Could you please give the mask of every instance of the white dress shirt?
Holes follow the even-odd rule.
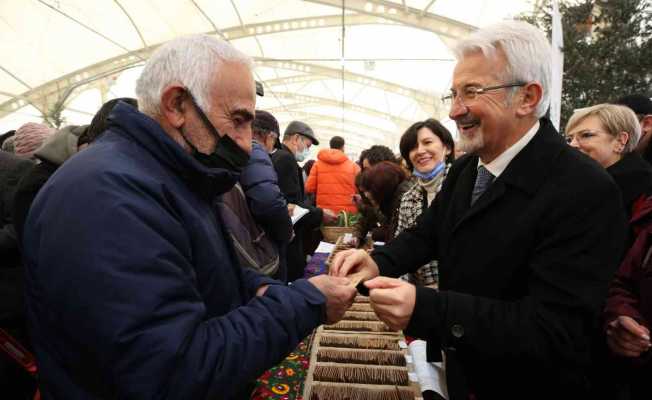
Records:
[[[504,171],[512,160],[532,139],[541,126],[538,120],[527,133],[520,139],[488,164],[484,164],[479,158],[478,163],[478,167],[483,166],[497,179]]]

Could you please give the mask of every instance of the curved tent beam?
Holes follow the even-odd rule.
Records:
[[[70,73],[20,94],[16,94],[13,99],[0,104],[0,119],[27,104],[33,104],[40,111],[45,115],[47,111],[66,101],[68,96],[62,97],[70,87],[76,88],[80,86],[79,82],[117,72],[137,66],[150,57],[160,44],[156,44],[132,51],[100,62]],[[330,15],[316,17],[289,19],[237,26],[221,30],[216,29],[205,34],[217,34],[226,40],[233,40],[275,33],[329,27],[336,27],[341,25],[341,17],[337,15]],[[393,23],[382,18],[365,15],[352,16],[350,25],[383,24]],[[24,100],[29,98],[29,103]]]
[[[350,119],[344,118],[307,111],[293,111],[289,117],[277,117],[278,121],[299,120],[306,122],[311,121],[324,121],[336,124],[343,124],[345,128],[351,132],[351,128],[359,128],[360,130],[356,134],[360,135],[362,134],[375,140],[384,140],[389,142],[402,133],[398,131],[393,131],[373,126]],[[333,126],[333,129],[337,130],[341,129],[337,126]]]
[[[257,65],[273,68],[289,70],[328,77],[334,79],[340,79],[344,78],[344,80],[368,86],[409,97],[421,104],[422,108],[428,113],[432,113],[436,111],[440,104],[435,101],[435,96],[423,91],[410,88],[394,83],[339,69],[305,63],[289,61],[280,61],[269,59],[254,58]]]
[[[439,15],[427,12],[432,3],[422,10],[416,8],[408,7],[404,2],[402,7],[394,2],[383,0],[348,0],[344,3],[347,10],[354,11],[364,14],[374,16],[379,16],[403,25],[425,30],[438,34],[446,45],[450,47],[460,38],[464,37],[478,28],[474,26]],[[338,9],[342,8],[342,0],[305,0],[305,1],[334,7]],[[348,23],[349,16],[345,17]]]
[[[322,105],[324,106],[341,107],[345,109],[373,116],[379,118],[388,120],[401,127],[405,126],[409,126],[412,122],[406,119],[400,118],[378,110],[358,105],[351,103],[343,102],[329,98],[314,96],[299,94],[288,92],[279,92],[275,91],[275,96],[281,99],[296,100],[298,103],[286,104],[275,110],[278,112],[283,110],[283,108],[290,109],[308,104]]]
[[[0,104],[0,119],[24,106],[26,99],[38,109],[43,112],[66,100],[63,94],[70,95],[70,88],[77,88],[90,81],[128,69],[143,63],[160,44],[156,44],[120,55],[70,73],[20,94],[13,99]],[[232,27],[219,31],[204,32],[208,34],[217,34],[228,40],[233,40],[261,35],[300,30],[341,26],[341,15],[328,15],[323,16],[278,20]],[[468,26],[459,22],[427,13],[425,17],[417,19],[412,15],[415,11],[411,9],[409,15],[399,18],[390,13],[370,12],[364,11],[360,14],[346,15],[346,25],[393,24],[401,24],[434,32],[443,35],[444,30],[451,38],[458,33],[465,34],[463,27]],[[419,91],[391,83],[387,91],[407,91],[409,97],[415,93],[414,99],[427,105],[433,103],[431,96]],[[367,79],[372,82],[376,80],[362,75],[348,73],[345,79]],[[337,79],[341,78],[341,70],[319,67],[322,72],[329,70],[329,77],[336,71]],[[351,9],[360,8],[359,1],[346,4]],[[451,24],[449,29],[441,25],[444,20]],[[325,3],[337,3],[334,1],[314,1]],[[387,3],[378,1],[369,3]]]

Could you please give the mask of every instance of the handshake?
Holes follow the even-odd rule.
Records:
[[[411,284],[402,280],[383,277],[378,277],[379,270],[377,265],[365,250],[346,250],[337,254],[331,264],[329,274],[313,277],[308,280],[319,289],[327,299],[326,307],[327,311],[327,323],[331,324],[340,320],[352,304],[357,293],[356,286],[361,280],[370,291],[370,303],[376,315],[392,329],[401,330],[407,326],[413,313],[416,299],[416,288]]]

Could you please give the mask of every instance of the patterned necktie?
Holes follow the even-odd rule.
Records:
[[[493,181],[495,177],[483,166],[479,166],[477,173],[476,181],[472,192],[471,205],[473,205],[477,200],[486,190],[490,186]]]

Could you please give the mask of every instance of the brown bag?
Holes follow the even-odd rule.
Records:
[[[268,276],[273,276],[279,269],[279,253],[276,245],[266,235],[264,231],[256,222],[249,209],[243,189],[238,182],[229,192],[224,194],[219,207],[220,213],[233,243],[241,267],[248,267]]]

